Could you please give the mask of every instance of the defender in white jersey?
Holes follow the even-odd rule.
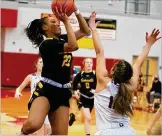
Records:
[[[23,95],[21,93],[24,88],[30,83],[30,90],[31,92],[30,99],[32,95],[36,88],[37,83],[41,80],[41,74],[43,65],[42,58],[38,58],[35,64],[36,70],[36,72],[28,75],[17,89],[16,88],[15,94],[15,98],[18,98]],[[44,124],[44,127],[37,133],[42,134],[48,134],[50,131],[50,122],[49,124],[48,116],[46,116]]]
[[[115,64],[111,71],[111,74],[109,75],[107,70],[106,67],[104,54],[104,50],[98,34],[96,28],[97,24],[95,23],[96,13],[94,12],[90,15],[89,26],[91,28],[93,41],[96,53],[96,68],[97,84],[96,91],[94,99],[94,103],[96,112],[96,119],[97,131],[96,135],[136,135],[135,131],[130,127],[129,122],[129,116],[134,114],[133,113],[131,106],[132,98],[132,92],[137,88],[139,74],[141,73],[140,69],[144,61],[147,57],[152,45],[161,37],[157,38],[158,34],[159,36],[160,31],[155,29],[152,31],[151,35],[146,34],[146,44],[142,52],[138,57],[133,67],[127,62],[125,60],[121,60]]]

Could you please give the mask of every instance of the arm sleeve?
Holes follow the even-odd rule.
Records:
[[[82,73],[78,73],[74,78],[73,83],[73,90],[77,90],[78,83],[80,82],[81,74]]]

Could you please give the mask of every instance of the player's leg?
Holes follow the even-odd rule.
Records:
[[[32,103],[30,109],[29,114],[27,119],[24,123],[22,129],[22,134],[30,134],[36,131],[41,128],[44,122],[46,115],[47,115],[50,108],[50,105],[47,98],[43,96],[41,96],[36,98],[35,98]]]

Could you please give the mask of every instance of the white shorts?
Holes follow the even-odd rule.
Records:
[[[50,125],[49,119],[48,118],[48,114],[45,119],[44,124]]]
[[[97,135],[101,135],[99,136],[103,135],[101,136],[106,135],[112,135],[110,136],[117,135],[132,136],[136,136],[136,134],[133,128],[132,128],[128,126],[128,127],[113,128],[100,130],[94,134]]]

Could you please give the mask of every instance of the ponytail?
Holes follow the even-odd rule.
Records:
[[[34,20],[30,23],[29,24],[27,28],[26,29],[26,34],[29,39],[32,43],[33,45],[37,45],[34,47],[39,47],[40,43],[44,40],[43,35],[44,35],[44,31],[43,31],[42,27],[44,23],[45,18],[41,18],[43,19],[36,19]]]
[[[126,115],[128,116],[133,115],[133,112],[131,107],[132,95],[131,89],[128,83],[120,83],[119,91],[116,96],[113,103],[113,109],[114,109],[116,113],[118,113],[122,115]]]

